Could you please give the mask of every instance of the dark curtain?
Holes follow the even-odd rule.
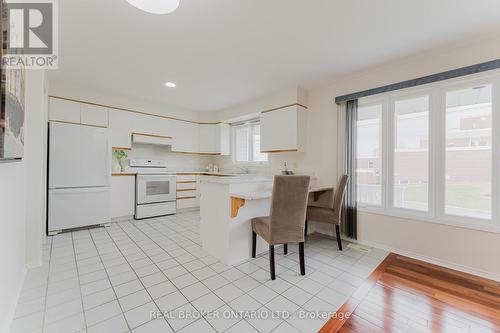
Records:
[[[356,141],[357,135],[356,131],[357,127],[357,117],[358,101],[356,100],[346,101],[346,128],[345,133],[346,137],[345,142],[345,154],[344,158],[345,164],[345,168],[344,172],[349,176],[349,180],[347,184],[346,193],[344,201],[344,217],[345,235],[351,238],[357,239],[357,213],[356,172],[356,157],[357,145]]]

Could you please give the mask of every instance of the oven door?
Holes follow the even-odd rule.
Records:
[[[176,201],[176,177],[168,175],[137,175],[136,192],[136,196],[137,204],[145,204],[172,201]]]

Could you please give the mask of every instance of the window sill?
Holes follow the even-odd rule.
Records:
[[[373,207],[357,207],[359,212],[393,217],[400,218],[408,220],[415,220],[423,222],[432,223],[449,226],[457,228],[471,229],[471,230],[487,232],[500,234],[500,226],[496,225],[493,223],[489,224],[483,223],[484,224],[469,222],[470,223],[459,221],[452,221],[453,217],[449,217],[450,220],[434,218],[427,216],[423,214],[415,214],[407,213],[399,211],[388,211],[381,208]]]

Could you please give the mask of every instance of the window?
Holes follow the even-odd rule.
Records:
[[[373,209],[404,217],[413,216],[439,222],[464,224],[470,226],[500,225],[500,207],[494,203],[500,202],[500,97],[500,76],[498,72],[479,77],[450,80],[416,88],[364,98],[358,100],[357,135],[357,200],[361,209]]]
[[[268,158],[266,153],[260,153],[260,124],[246,124],[243,125],[234,126],[233,133],[234,159],[235,163],[240,163],[242,164],[267,162]]]
[[[492,191],[492,85],[482,85],[459,90],[446,92],[446,137],[445,176],[445,214],[491,219]]]
[[[429,96],[424,96],[415,98],[396,100],[394,104],[394,126],[393,179],[393,203],[394,207],[426,211],[428,210],[428,190],[429,136]]]
[[[380,206],[382,202],[382,174],[381,169],[382,165],[381,160],[381,130],[382,104],[375,105],[361,106],[358,109],[357,124],[357,171],[357,201],[366,204]]]

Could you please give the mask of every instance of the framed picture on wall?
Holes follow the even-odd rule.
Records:
[[[13,160],[19,160],[23,158],[24,148],[25,92],[25,70],[23,66],[15,67],[5,67],[2,60],[1,69],[1,99],[0,122],[0,161]],[[0,4],[2,28],[1,40],[2,48],[1,54],[3,58],[7,51],[9,36],[9,19],[5,0],[0,0]]]

